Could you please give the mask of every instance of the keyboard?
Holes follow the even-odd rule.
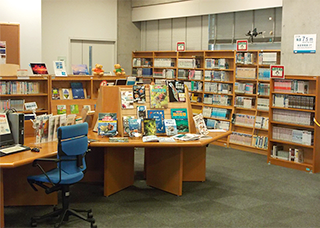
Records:
[[[25,151],[30,149],[29,147],[18,145],[14,145],[12,146],[0,148],[0,156],[8,155],[9,154],[19,152]]]

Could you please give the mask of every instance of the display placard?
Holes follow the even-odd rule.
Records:
[[[283,79],[285,78],[284,71],[284,66],[280,65],[271,65],[270,68],[270,77],[273,78],[279,79]]]
[[[183,41],[179,42],[177,42],[177,51],[185,51],[185,42]]]
[[[315,53],[316,51],[316,34],[297,34],[299,35],[294,35],[294,48],[293,52],[296,53]]]
[[[237,51],[247,51],[248,49],[248,40],[237,40],[237,44],[236,42],[237,47]]]

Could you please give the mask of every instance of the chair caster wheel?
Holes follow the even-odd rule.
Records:
[[[91,228],[97,228],[97,225],[93,223],[91,223]]]
[[[94,213],[90,212],[87,214],[87,218],[93,218],[93,214]]]

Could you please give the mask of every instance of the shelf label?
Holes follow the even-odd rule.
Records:
[[[316,34],[297,34],[299,35],[294,35],[294,48],[293,52],[296,54],[297,53],[316,53]]]
[[[177,42],[177,51],[185,51],[185,42],[183,41],[179,42]]]
[[[237,40],[237,44],[236,42],[237,47],[237,51],[247,51],[248,49],[248,40]]]
[[[32,111],[37,109],[37,106],[36,102],[28,102],[23,105],[25,105],[25,109],[27,110],[31,110]]]
[[[27,80],[31,78],[28,76],[19,76],[18,75],[17,80]]]
[[[284,71],[284,66],[280,65],[271,65],[270,68],[270,77],[274,79],[283,79],[285,78]]]

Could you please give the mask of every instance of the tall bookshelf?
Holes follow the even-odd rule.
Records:
[[[286,76],[284,80],[278,80],[272,79],[270,89],[271,96],[270,103],[271,110],[269,117],[269,139],[268,160],[269,164],[277,165],[304,171],[312,173],[316,173],[320,171],[320,142],[320,132],[319,127],[314,122],[314,118],[319,122],[320,116],[319,94],[320,96],[319,77],[303,76],[291,76]]]

